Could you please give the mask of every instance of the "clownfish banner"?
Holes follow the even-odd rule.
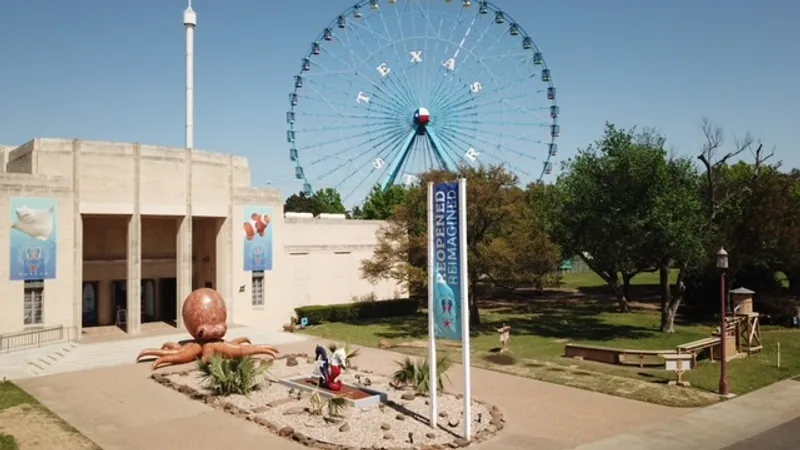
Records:
[[[433,300],[429,302],[433,312],[435,335],[437,339],[461,340],[464,314],[463,308],[468,308],[464,285],[466,249],[462,247],[462,237],[464,229],[462,210],[465,206],[465,198],[461,183],[454,182],[450,183],[440,183],[433,186],[430,212],[432,216],[429,220],[432,245],[429,249],[432,263],[429,268],[429,283],[433,283]]]
[[[243,225],[244,271],[269,271],[273,269],[273,230],[274,226],[271,222],[273,216],[273,212],[272,208],[259,206],[246,206],[244,210]]]

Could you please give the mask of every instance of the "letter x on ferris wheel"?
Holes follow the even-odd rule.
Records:
[[[295,172],[306,194],[328,186],[338,190],[345,201],[361,201],[376,184],[384,187],[418,182],[418,174],[432,169],[453,170],[462,165],[501,164],[524,179],[539,181],[552,172],[552,159],[557,153],[559,107],[551,72],[535,42],[511,16],[489,1],[465,0],[364,0],[345,10],[320,33],[303,60],[289,96],[287,139]]]

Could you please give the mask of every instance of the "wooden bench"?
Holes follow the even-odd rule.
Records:
[[[580,358],[584,360],[614,364],[627,364],[626,356],[634,356],[638,358],[638,363],[639,367],[644,367],[644,358],[648,356],[659,357],[666,354],[676,354],[675,350],[644,350],[626,349],[596,346],[573,344],[567,344],[565,347],[565,356],[575,358]]]
[[[677,351],[679,354],[686,353],[692,353],[692,362],[693,368],[696,364],[697,356],[704,350],[708,349],[710,350],[714,347],[720,345],[720,337],[716,336],[717,337],[711,337],[698,340],[677,346]],[[710,351],[710,357],[713,361],[713,351]]]

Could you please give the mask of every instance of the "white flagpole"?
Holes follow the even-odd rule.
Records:
[[[434,225],[434,183],[428,182],[428,202],[427,206],[428,220],[428,309],[429,331],[429,362],[430,424],[433,429],[437,428],[437,392],[438,388],[437,381],[437,361],[435,331],[435,316],[434,312],[435,302],[435,285],[436,279]]]
[[[465,385],[464,396],[464,439],[471,440],[471,370],[469,314],[469,291],[468,268],[467,239],[467,180],[463,177],[459,183],[459,207],[460,249],[461,259],[460,264],[461,282],[461,309],[462,343],[462,362],[464,370],[464,381]]]

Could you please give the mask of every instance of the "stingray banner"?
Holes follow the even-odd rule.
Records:
[[[16,197],[11,199],[10,204],[11,231],[10,236],[10,280],[43,280],[56,278],[58,236],[57,231],[57,200],[52,198],[44,198],[30,197],[24,198]]]
[[[462,227],[460,210],[462,205],[459,182],[435,184],[433,190],[433,229],[428,232],[433,232],[433,257],[435,272],[429,279],[434,282],[434,292],[433,311],[436,339],[462,340],[462,307],[466,307],[462,289],[462,258],[467,256],[461,246]]]

